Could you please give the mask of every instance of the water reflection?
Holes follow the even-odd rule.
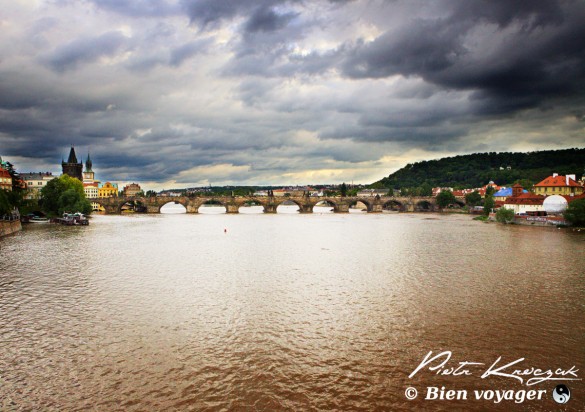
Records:
[[[186,213],[186,208],[182,204],[171,202],[169,202],[161,207],[160,212],[160,213],[165,214],[182,214]]]
[[[277,213],[286,214],[295,214],[300,212],[300,209],[298,205],[291,201],[285,201],[284,203],[280,204],[277,208]]]
[[[217,204],[204,204],[199,207],[198,212],[198,213],[203,214],[225,214],[226,210],[225,206]]]
[[[264,209],[263,206],[259,205],[252,205],[248,206],[243,206],[239,208],[239,213],[244,214],[260,214],[264,213]]]

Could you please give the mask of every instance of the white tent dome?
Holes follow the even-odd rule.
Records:
[[[544,200],[543,205],[544,208],[547,213],[561,213],[565,211],[567,207],[568,203],[566,199],[559,195],[553,195],[549,196]]]

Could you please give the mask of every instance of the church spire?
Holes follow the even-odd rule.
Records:
[[[81,162],[78,162],[73,145],[72,144],[69,155],[67,162],[62,162],[62,166],[63,174],[65,174],[78,179],[78,180],[83,181],[82,170],[83,166]]]
[[[76,156],[75,151],[73,146],[71,146],[70,154],[69,155],[68,162],[66,163],[78,163]]]
[[[92,162],[90,157],[89,150],[88,153],[87,158],[85,164],[86,168],[86,172],[91,172],[92,170]]]

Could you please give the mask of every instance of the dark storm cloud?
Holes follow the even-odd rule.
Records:
[[[266,10],[276,5],[289,3],[295,1],[279,0],[183,0],[182,4],[192,23],[196,24],[204,28],[211,25],[215,25],[225,20],[229,20],[239,16],[245,16],[258,10]],[[261,13],[256,19],[262,20]],[[263,25],[260,21],[258,25]]]
[[[359,42],[349,50],[344,59],[342,67],[344,74],[352,78],[380,78],[394,75],[417,76],[445,88],[476,91],[475,99],[489,99],[483,110],[493,112],[488,106],[507,101],[505,109],[511,112],[523,108],[536,106],[548,97],[582,94],[585,72],[585,2],[528,1],[519,6],[517,2],[498,1],[494,2],[447,2],[454,9],[447,18],[420,19],[398,31],[390,30],[370,43]],[[482,36],[477,35],[483,29]]]
[[[500,27],[505,27],[515,22],[521,23],[522,27],[528,29],[533,29],[539,26],[562,23],[564,16],[561,3],[567,4],[576,2],[573,0],[564,1],[550,0],[518,0],[513,2],[505,0],[485,0],[477,1],[455,0],[446,2],[445,6],[453,11],[449,21],[456,22],[463,20],[471,20],[480,21],[485,20],[489,22],[495,23]]]
[[[311,29],[312,22],[304,22],[300,20],[301,13],[291,12],[276,13],[271,7],[257,7],[240,27],[240,37],[233,45],[234,56],[221,73],[230,76],[243,76],[286,77],[300,71],[308,72],[311,68],[309,64],[302,64],[303,68],[299,69],[300,63],[295,61],[295,56],[291,55],[291,44],[304,38],[307,31]],[[320,61],[325,60],[326,56],[313,56]],[[322,64],[318,64],[319,69],[326,67]]]
[[[75,68],[79,65],[93,62],[103,56],[111,56],[116,54],[128,40],[123,34],[117,31],[111,31],[95,37],[87,37],[74,40],[49,52],[41,57],[41,61],[54,70],[60,72]]]
[[[374,181],[372,169],[402,166],[385,161],[415,152],[424,158],[426,152],[454,154],[472,150],[504,150],[521,141],[528,150],[573,145],[581,140],[585,105],[585,2],[577,1],[439,0],[435,1],[233,0],[90,0],[86,2],[54,0],[37,9],[28,2],[12,2],[2,11],[13,24],[4,25],[0,48],[0,156],[27,156],[55,166],[74,143],[80,158],[90,148],[100,179],[170,182],[231,181],[254,183],[314,175],[322,170],[367,170],[365,181]],[[383,176],[392,170],[378,170]]]
[[[259,8],[250,18],[244,26],[244,30],[251,33],[261,31],[265,31],[265,32],[278,30],[284,27],[294,18],[299,15],[296,13],[292,13],[278,14],[271,9],[267,9]]]

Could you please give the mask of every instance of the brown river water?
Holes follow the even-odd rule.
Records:
[[[548,380],[538,383],[526,382],[537,375],[534,369],[551,370],[555,378],[583,379],[585,367],[585,233],[570,230],[480,223],[465,215],[413,214],[317,213],[305,216],[293,213],[229,215],[214,213],[206,215],[167,214],[93,217],[88,228],[28,224],[21,233],[0,239],[0,411],[72,411],[77,410],[190,411],[334,411],[585,410],[585,386],[582,380]],[[569,402],[561,405],[553,401],[553,389],[563,383],[571,390]],[[494,369],[520,359],[524,359],[501,371],[503,376],[481,376],[501,357]],[[445,354],[409,377],[430,351]],[[515,370],[525,371],[521,381],[510,374]],[[456,390],[460,399],[447,399],[449,390]],[[493,399],[476,399],[474,391],[478,391]],[[451,353],[443,368],[431,370]],[[497,402],[496,390],[510,397]]]

